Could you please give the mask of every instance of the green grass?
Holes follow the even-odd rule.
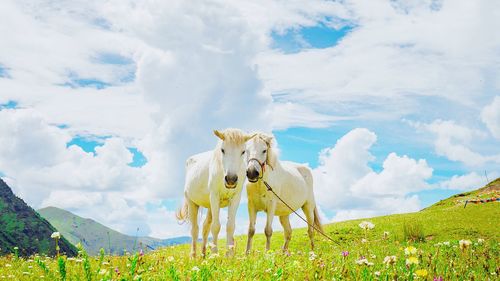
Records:
[[[358,225],[362,220],[354,220],[326,225],[324,230],[341,245],[334,244],[316,235],[316,249],[314,254],[310,253],[306,229],[294,229],[290,246],[290,255],[283,254],[280,249],[283,239],[282,233],[277,231],[273,234],[272,251],[265,253],[265,237],[261,234],[255,236],[254,252],[247,256],[243,253],[247,236],[239,236],[236,240],[237,255],[233,258],[224,257],[225,247],[221,247],[221,255],[194,259],[189,259],[189,245],[182,245],[160,249],[144,255],[132,254],[123,257],[105,256],[89,257],[83,252],[75,259],[68,258],[32,257],[28,259],[16,258],[12,255],[0,258],[0,278],[14,278],[20,280],[39,280],[43,275],[45,279],[62,280],[62,271],[66,280],[288,280],[395,280],[431,280],[441,277],[445,280],[496,280],[500,273],[500,247],[499,243],[500,205],[496,203],[469,205],[464,209],[462,200],[485,195],[473,192],[463,196],[452,197],[420,212],[372,218],[368,220],[375,224],[375,228],[365,233]],[[420,243],[405,240],[404,225],[420,225],[419,230],[425,238]],[[383,264],[385,256],[396,256],[396,263],[389,265]],[[462,249],[458,242],[463,239],[470,240],[472,244]],[[411,246],[416,247],[414,252],[405,255],[405,249]],[[415,261],[419,264],[406,265],[407,261]],[[342,251],[349,251],[348,256],[342,257]],[[362,243],[363,237],[369,242]],[[390,234],[384,237],[384,231]]]

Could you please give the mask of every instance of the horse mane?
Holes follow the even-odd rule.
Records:
[[[268,161],[270,166],[274,168],[277,164],[279,160],[279,152],[274,135],[266,133],[260,132],[258,132],[256,137],[260,138],[262,140],[268,144]]]
[[[247,136],[242,130],[234,128],[228,128],[222,131],[224,135],[224,141],[230,142],[238,144],[244,144],[246,141],[246,136]],[[213,152],[214,152],[214,157],[216,161],[215,162],[222,167],[222,154],[220,149],[222,145],[223,141],[219,140]]]

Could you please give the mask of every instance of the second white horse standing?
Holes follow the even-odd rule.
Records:
[[[276,194],[282,198],[294,211],[301,208],[303,211],[309,224],[308,229],[308,234],[310,239],[311,247],[314,251],[314,229],[311,225],[315,225],[318,229],[322,231],[322,227],[320,221],[317,207],[315,202],[313,190],[313,179],[311,171],[309,167],[296,163],[284,161],[279,161],[272,144],[273,136],[260,133],[247,142],[247,177],[248,181],[247,188],[249,218],[250,220],[249,225],[247,247],[246,251],[249,253],[251,249],[253,236],[255,232],[255,228],[256,216],[258,211],[265,211],[267,214],[267,220],[265,229],[266,241],[266,250],[270,250],[270,242],[272,234],[272,224],[274,216],[279,216],[280,222],[284,229],[284,241],[283,250],[287,251],[291,237],[292,229],[290,225],[289,215],[293,212],[266,188],[263,182],[263,180],[270,184]]]

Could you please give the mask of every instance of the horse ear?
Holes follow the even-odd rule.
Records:
[[[224,142],[225,138],[224,134],[217,130],[212,131],[214,132],[215,136],[216,136],[222,140],[223,140]]]
[[[245,142],[251,139],[257,135],[256,133],[251,135],[246,135],[244,139],[245,141]]]
[[[268,146],[271,146],[272,142],[274,138],[274,136],[272,135],[262,135],[263,140],[265,141]]]

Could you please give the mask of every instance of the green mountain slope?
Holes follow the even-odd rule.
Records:
[[[14,247],[18,247],[19,254],[26,256],[36,253],[55,255],[55,242],[51,238],[51,234],[57,230],[53,226],[30,207],[21,199],[15,196],[10,188],[4,181],[0,179],[0,255],[14,252]],[[77,252],[76,248],[63,237],[59,242],[60,250],[70,256],[74,256]]]
[[[105,226],[93,220],[80,217],[68,211],[54,207],[47,207],[37,211],[46,219],[60,231],[70,241],[75,244],[81,243],[91,255],[95,255],[99,252],[100,248],[104,248],[108,252],[117,255],[123,254],[125,250],[132,252],[139,249],[148,250],[154,249],[160,246],[166,246],[190,242],[190,237],[181,237],[163,240],[149,237],[135,237],[126,235]]]

